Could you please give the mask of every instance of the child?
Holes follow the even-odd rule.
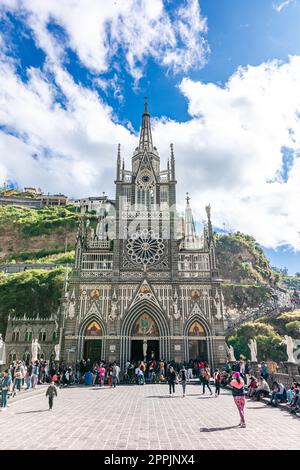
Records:
[[[46,392],[46,398],[48,395],[49,405],[49,410],[52,410],[53,404],[54,395],[57,396],[57,392],[56,388],[54,384],[54,381],[51,381],[51,383]]]

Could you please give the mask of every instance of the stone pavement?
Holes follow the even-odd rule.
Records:
[[[158,384],[140,386],[132,385],[120,386],[115,389],[90,387],[77,387],[66,389],[59,389],[53,411],[48,411],[48,404],[44,393],[36,392],[27,395],[23,392],[21,397],[11,405],[5,413],[0,412],[0,449],[101,449],[110,450],[143,449],[147,450],[230,449],[300,449],[300,419],[283,410],[271,408],[261,403],[247,401],[246,410],[247,429],[241,429],[235,426],[239,423],[239,416],[229,390],[221,390],[221,396],[217,398],[201,394],[200,385],[188,385],[186,398],[182,398],[180,384],[176,388],[176,396],[169,398],[167,385]]]

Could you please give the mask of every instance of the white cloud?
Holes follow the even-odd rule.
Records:
[[[177,159],[177,172],[179,183],[179,203],[184,201],[184,193],[187,187],[193,196],[191,202],[199,220],[203,218],[203,208],[208,202],[212,202],[214,223],[221,228],[225,222],[228,227],[254,235],[263,244],[268,247],[275,247],[285,244],[300,248],[300,212],[299,208],[300,194],[300,124],[299,120],[300,104],[299,88],[300,82],[300,57],[291,57],[289,63],[283,64],[275,61],[255,67],[241,68],[232,76],[224,88],[212,83],[206,84],[185,79],[181,82],[180,89],[189,101],[189,111],[192,117],[190,121],[182,123],[163,120],[157,123],[154,134],[156,142],[164,155],[168,152],[169,142],[173,140]],[[294,164],[290,170],[287,181],[280,176],[282,172],[283,146],[294,156]]]
[[[290,4],[294,2],[296,0],[285,0],[278,4],[273,4],[273,8],[278,12],[280,13],[282,10]]]
[[[99,194],[104,190],[113,196],[113,185],[117,142],[122,143],[122,153],[129,161],[138,139],[130,129],[118,124],[112,109],[102,101],[97,93],[77,84],[63,68],[62,61],[65,46],[46,30],[46,25],[50,17],[63,25],[68,34],[68,42],[88,67],[104,71],[114,59],[112,51],[117,44],[123,44],[127,55],[127,66],[136,80],[140,77],[144,63],[150,55],[176,71],[181,56],[183,70],[194,61],[203,63],[203,55],[184,54],[185,48],[196,49],[195,31],[199,29],[205,34],[206,26],[195,1],[188,1],[188,11],[177,12],[177,19],[171,21],[164,9],[161,1],[139,1],[143,13],[130,24],[128,19],[133,17],[127,6],[137,5],[137,0],[118,2],[108,11],[107,3],[92,0],[67,2],[28,0],[5,1],[20,12],[25,6],[37,40],[47,53],[47,63],[43,70],[31,68],[27,70],[28,80],[25,84],[17,75],[13,61],[0,54],[0,124],[5,127],[0,133],[0,179],[14,179],[22,186],[35,185],[52,192],[64,192],[71,196],[82,196]],[[178,204],[184,206],[184,193],[188,188],[192,197],[191,202],[198,220],[202,220],[204,206],[210,202],[212,206],[214,224],[222,228],[224,222],[230,227],[253,235],[265,246],[274,247],[287,244],[299,249],[300,218],[299,213],[300,187],[300,95],[300,57],[291,57],[287,64],[275,61],[254,67],[240,68],[223,87],[213,84],[183,79],[179,89],[188,101],[190,120],[182,123],[163,119],[155,121],[153,136],[162,158],[162,167],[168,156],[170,142],[174,142],[178,183]],[[284,146],[295,157],[288,176],[285,180],[281,178]],[[106,21],[110,21],[112,42],[108,44],[104,43],[102,32]],[[57,89],[65,96],[64,107],[56,102]],[[157,25],[161,38],[147,28],[149,24]],[[95,77],[105,92],[107,83],[99,77]],[[103,7],[100,22],[92,21],[99,16],[99,4]],[[88,27],[87,4],[91,19],[90,32]],[[121,92],[116,82],[115,89],[116,93]],[[49,71],[55,77],[49,81]],[[190,21],[190,31],[185,27]]]
[[[122,1],[92,0],[53,0],[49,1],[31,0],[0,0],[0,6],[14,10],[16,14],[24,13],[40,47],[46,51],[48,56],[56,63],[62,59],[63,49],[67,46],[72,48],[86,67],[98,73],[106,72],[113,65],[116,51],[121,48],[126,58],[126,67],[137,82],[143,76],[143,70],[146,60],[151,57],[160,64],[164,65],[174,72],[185,71],[192,67],[200,68],[205,64],[208,47],[204,36],[207,30],[206,21],[201,15],[198,0],[186,0],[171,18],[165,8],[163,0],[130,0]],[[55,39],[55,34],[51,33],[47,27],[50,22],[54,22],[63,28],[66,33],[66,45]]]

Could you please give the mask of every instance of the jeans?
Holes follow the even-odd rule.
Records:
[[[36,374],[32,374],[31,379],[32,388],[35,388],[38,382],[38,376]]]
[[[22,383],[22,379],[18,378],[16,378],[14,384],[13,389],[14,391],[16,387],[18,391],[21,391]]]
[[[271,396],[270,403],[272,404],[274,399],[275,403],[275,406],[279,405],[278,404],[278,400],[281,400],[283,396],[283,394],[275,392],[273,392]]]
[[[170,382],[169,385],[169,392],[171,395],[172,391],[170,390],[173,390],[174,395],[175,393],[175,384],[174,382]]]
[[[216,395],[220,395],[220,388],[221,384],[219,383],[215,383],[215,393]]]
[[[206,385],[209,390],[211,394],[212,392],[212,391],[210,387],[209,382],[207,380],[203,379],[202,383],[203,387],[203,394],[205,394],[205,387]]]
[[[144,376],[140,375],[138,375],[138,385],[144,385]]]
[[[181,382],[183,391],[183,395],[185,395],[186,389],[186,381],[183,381]]]
[[[49,401],[49,409],[52,409],[53,405],[53,401],[54,397],[49,395],[48,399]]]
[[[7,400],[8,390],[2,390],[1,395],[1,399],[2,403],[1,406],[2,408],[6,408],[7,404]]]
[[[113,376],[113,378],[112,379],[114,388],[115,388],[118,381],[118,380],[117,376]]]

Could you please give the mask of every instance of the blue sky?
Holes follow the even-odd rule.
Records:
[[[300,78],[298,58],[300,54],[300,0],[254,0],[250,2],[233,0],[143,0],[113,1],[110,9],[106,2],[87,0],[84,5],[80,1],[56,0],[37,3],[30,0],[0,0],[1,102],[5,103],[0,112],[0,181],[15,181],[19,186],[34,185],[42,187],[45,192],[63,192],[75,197],[106,192],[113,195],[114,162],[116,145],[120,141],[127,166],[134,148],[139,128],[144,95],[149,95],[155,142],[161,153],[162,165],[166,163],[169,142],[174,142],[177,162],[178,202],[182,210],[186,189],[190,190],[196,219],[202,221],[204,205],[211,202],[216,227],[225,227],[251,234],[265,247],[272,264],[289,268],[291,273],[300,271],[299,200],[300,172],[299,98]]]

